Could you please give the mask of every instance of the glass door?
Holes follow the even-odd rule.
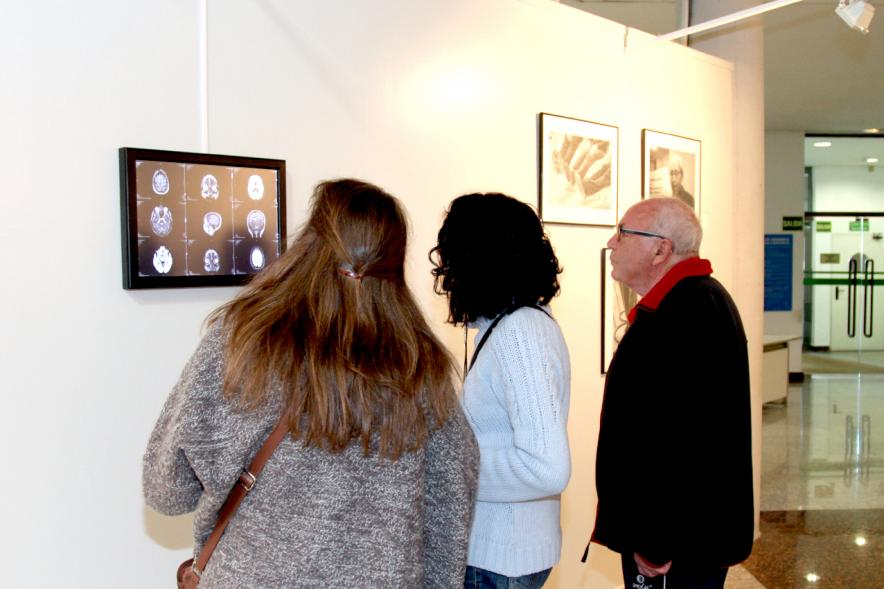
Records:
[[[859,373],[876,368],[884,372],[884,306],[884,221],[884,213],[807,213],[805,227],[805,290],[809,320],[807,325],[806,344],[811,352],[826,353],[832,373]]]
[[[802,393],[802,470],[807,487],[802,494],[806,505],[822,509],[853,509],[880,505],[884,478],[884,430],[879,426],[884,420],[884,267],[884,213],[805,213],[805,294],[806,306],[804,368],[810,375]]]

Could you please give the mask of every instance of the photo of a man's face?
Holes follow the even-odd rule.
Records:
[[[700,142],[691,139],[645,130],[644,141],[643,196],[648,197],[676,197],[695,210],[699,212],[699,182]]]

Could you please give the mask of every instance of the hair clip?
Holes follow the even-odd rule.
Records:
[[[338,268],[338,273],[342,275],[353,279],[359,282],[363,279],[363,274],[341,267]]]

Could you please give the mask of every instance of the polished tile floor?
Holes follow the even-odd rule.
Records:
[[[728,589],[767,588],[884,588],[884,373],[846,374],[810,373],[803,384],[791,386],[786,403],[766,405],[763,410],[763,438],[761,520],[761,537],[756,542],[752,556],[729,576]]]

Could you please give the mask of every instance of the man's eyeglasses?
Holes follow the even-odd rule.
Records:
[[[624,234],[658,238],[664,239],[668,239],[667,237],[658,233],[623,228],[622,224],[618,224],[616,234],[619,242]]]

